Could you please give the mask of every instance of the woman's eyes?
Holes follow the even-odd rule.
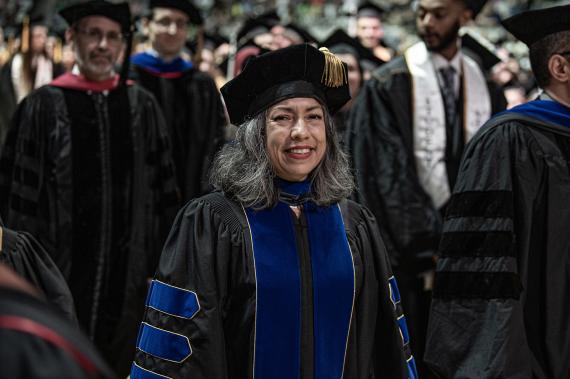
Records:
[[[270,120],[274,122],[285,121],[289,121],[293,120],[294,117],[292,115],[284,114],[277,114],[279,115],[271,116]],[[309,120],[321,120],[323,119],[323,115],[318,113],[312,113],[305,116],[305,118]]]
[[[272,121],[280,121],[289,120],[292,118],[288,115],[276,115],[271,118]]]

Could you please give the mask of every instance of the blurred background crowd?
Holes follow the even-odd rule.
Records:
[[[186,54],[204,71],[209,72],[220,86],[238,72],[248,56],[258,54],[260,48],[269,50],[299,42],[311,42],[317,44],[323,41],[337,29],[342,29],[352,36],[356,35],[357,10],[360,4],[359,0],[311,1],[287,0],[261,1],[250,0],[238,2],[215,0],[198,0],[194,3],[200,10],[205,21],[203,25],[189,28]],[[31,69],[22,71],[24,79],[36,70],[38,59],[33,57],[42,56],[53,62],[55,73],[72,70],[73,64],[73,51],[65,41],[65,22],[56,14],[59,10],[70,4],[71,0],[0,0],[0,67],[19,52],[24,53],[23,65]],[[535,95],[534,81],[531,76],[526,47],[511,36],[500,26],[499,20],[525,9],[559,4],[563,1],[511,0],[490,0],[486,5],[470,29],[481,40],[502,60],[488,71],[495,81],[505,86],[505,93],[510,106],[515,105]],[[382,11],[381,39],[388,48],[382,57],[385,61],[400,53],[418,39],[415,30],[413,3],[407,0],[383,0],[374,2]],[[135,20],[133,53],[145,50],[148,46],[147,33],[148,0],[129,1]],[[22,87],[16,95],[17,102],[32,89],[50,80],[36,76],[35,82]]]

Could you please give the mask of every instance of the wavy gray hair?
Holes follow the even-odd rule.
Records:
[[[237,130],[235,140],[226,144],[215,157],[210,174],[210,182],[217,189],[223,191],[229,196],[249,207],[262,208],[271,207],[277,203],[279,195],[279,191],[274,182],[276,175],[266,148],[266,112],[261,112],[259,115],[241,125]],[[309,179],[312,183],[312,200],[319,205],[330,205],[348,197],[354,189],[354,181],[349,165],[347,155],[343,152],[337,139],[334,125],[331,115],[323,105],[327,145],[326,152],[321,162],[309,175]]]

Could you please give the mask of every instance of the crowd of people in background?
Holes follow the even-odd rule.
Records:
[[[552,319],[567,338],[569,331],[558,313],[533,308],[543,292],[555,308],[563,297],[542,288],[529,294],[523,290],[544,277],[533,268],[553,265],[531,255],[543,243],[545,251],[567,251],[563,244],[556,250],[547,243],[555,237],[535,227],[540,217],[556,231],[569,217],[550,208],[533,214],[551,198],[563,205],[563,196],[551,195],[546,171],[527,144],[535,143],[565,162],[570,144],[559,126],[566,121],[550,103],[565,104],[563,58],[545,62],[540,53],[559,58],[569,53],[561,43],[545,39],[567,33],[561,15],[549,30],[544,25],[553,14],[536,12],[536,38],[524,33],[525,17],[500,21],[531,7],[533,2],[462,0],[295,2],[217,4],[202,8],[187,0],[153,0],[128,3],[91,0],[41,7],[39,0],[28,7],[10,7],[0,27],[0,300],[15,308],[19,290],[26,304],[17,317],[32,309],[49,314],[43,326],[71,341],[73,359],[61,360],[65,370],[109,377],[156,378],[191,374],[201,378],[245,377],[253,371],[266,378],[274,367],[263,362],[278,362],[288,369],[271,377],[280,378],[299,372],[302,379],[349,372],[354,378],[382,377],[383,369],[400,378],[496,377],[560,379],[570,372],[568,343],[548,341],[528,324]],[[312,207],[327,207],[339,203],[326,223],[344,217],[347,227],[321,233],[335,243],[345,254],[343,292],[361,296],[337,298],[347,316],[346,338],[336,340],[347,356],[320,340],[305,318],[296,327],[309,338],[300,342],[301,360],[291,367],[280,349],[250,341],[254,304],[263,302],[251,284],[261,286],[260,269],[245,259],[274,249],[255,238],[285,238],[263,228],[281,207],[294,221],[291,237],[300,256],[300,317],[317,320],[309,293],[318,268],[301,266],[316,242],[306,235]],[[301,114],[323,130],[314,147],[288,148],[297,160],[317,149],[321,156],[304,175],[288,175],[288,159],[271,148],[287,118]],[[288,187],[292,183],[315,180],[331,158],[346,181],[332,175],[326,184],[340,192],[327,203],[317,201],[315,188]],[[539,119],[547,137],[510,131],[522,115]],[[37,293],[4,266],[36,285],[67,319],[61,322],[37,301]],[[480,134],[480,128],[496,116],[506,135]],[[525,254],[519,272],[511,268],[515,245]],[[515,319],[507,326],[493,323],[496,311]],[[534,358],[513,367],[512,351]],[[18,329],[0,313],[0,331]],[[10,372],[35,377],[35,370],[21,372],[16,357]],[[496,358],[488,365],[471,345]],[[334,356],[328,369],[318,349]],[[58,359],[43,350],[31,359]],[[217,328],[233,328],[227,341]],[[516,162],[526,171],[513,180]],[[70,343],[50,342],[67,352]],[[484,321],[475,321],[477,312],[487,312]],[[479,335],[465,333],[471,322]],[[207,195],[211,189],[223,192],[223,196]],[[518,186],[533,175],[531,186]],[[276,108],[286,115],[270,118]],[[259,159],[255,167],[243,157]],[[528,332],[528,340],[511,335]],[[495,161],[484,158],[488,147]],[[525,305],[508,303],[521,297]],[[531,237],[520,243],[520,232]],[[256,353],[267,360],[256,364]],[[568,277],[568,269],[554,277]]]

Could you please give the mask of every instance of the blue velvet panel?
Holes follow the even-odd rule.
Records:
[[[139,332],[139,336],[137,348],[146,353],[165,360],[180,363],[190,356],[192,352],[189,340],[185,336],[154,327],[148,324],[143,323]]]
[[[175,287],[153,279],[149,292],[149,296],[147,298],[147,306],[171,315],[183,318],[191,318],[201,309],[196,294],[191,291]]]

